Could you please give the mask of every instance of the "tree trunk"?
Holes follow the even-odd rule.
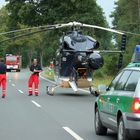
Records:
[[[33,51],[34,50],[29,50],[28,55],[29,63],[29,67],[32,63]]]
[[[40,52],[40,64],[42,68],[43,66],[43,52]]]

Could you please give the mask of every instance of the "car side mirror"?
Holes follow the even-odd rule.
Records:
[[[107,90],[107,86],[102,84],[103,85],[98,85],[98,92],[101,93],[105,93]]]
[[[109,85],[106,89],[106,91],[109,91],[110,89]]]

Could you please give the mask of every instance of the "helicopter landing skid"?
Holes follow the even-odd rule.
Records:
[[[51,86],[46,86],[46,93],[49,95],[53,96],[54,94],[55,89],[61,86],[59,85],[55,85]]]

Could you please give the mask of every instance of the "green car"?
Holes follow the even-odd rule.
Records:
[[[107,130],[108,128],[113,130],[117,132],[118,136],[118,140],[127,140],[132,139],[136,136],[139,140],[140,138],[140,88],[140,67],[135,63],[134,65],[130,65],[119,73],[118,74],[107,88],[105,92],[102,93],[98,96],[94,106],[95,110],[95,114],[94,121],[95,131],[97,135],[105,135],[107,134]]]

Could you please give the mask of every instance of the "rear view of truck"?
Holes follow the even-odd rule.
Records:
[[[6,54],[6,63],[7,71],[15,71],[20,72],[21,66],[21,56],[18,55]]]

